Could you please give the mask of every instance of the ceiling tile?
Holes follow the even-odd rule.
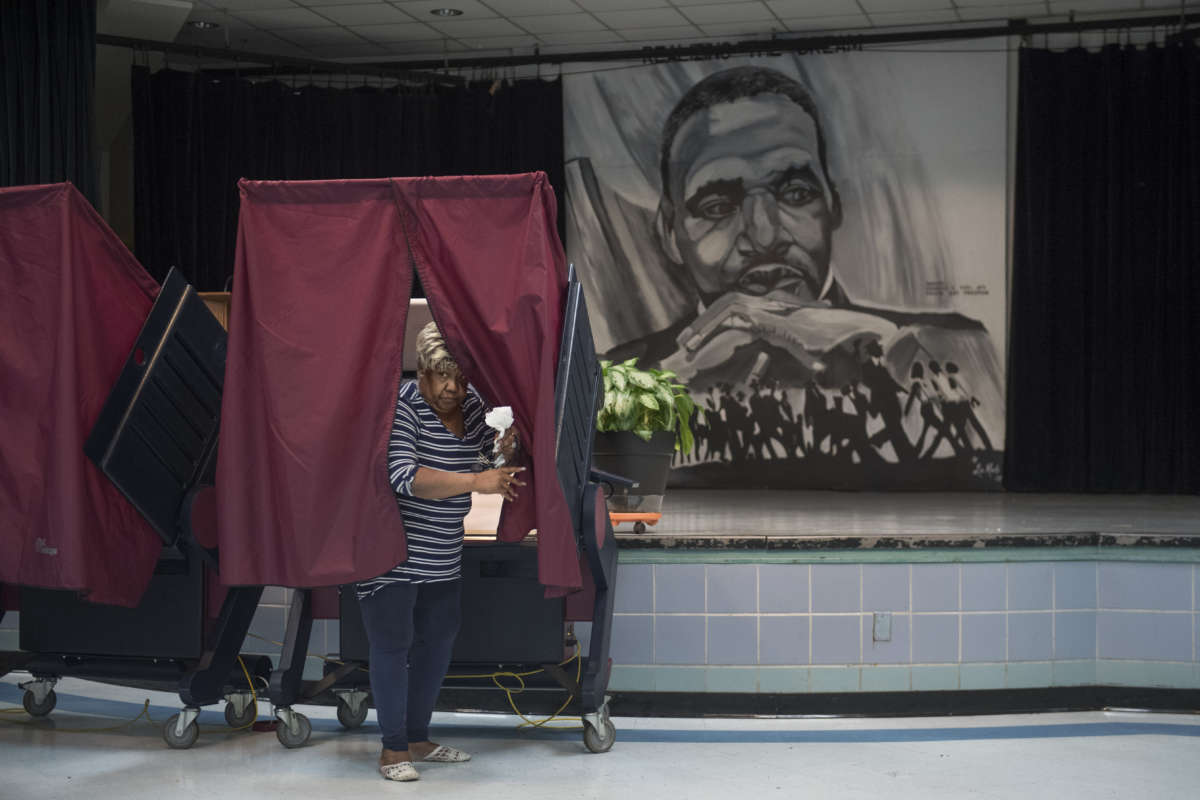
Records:
[[[896,13],[872,13],[868,15],[875,26],[885,27],[941,24],[958,22],[959,19],[954,9],[933,9],[924,11],[912,10]]]
[[[372,58],[377,59],[387,55],[387,49],[380,45],[362,42],[360,39],[357,43],[349,43],[337,45],[319,46],[308,47],[309,52],[316,58],[325,59],[349,59],[353,58],[368,59]]]
[[[620,51],[631,49],[630,42],[624,42],[608,44],[600,43],[587,47],[587,51],[605,52]],[[573,71],[577,74],[590,72],[596,68],[590,64],[564,64],[557,69],[559,73],[569,75]],[[580,49],[576,45],[558,45],[554,46],[545,46],[540,49],[543,54],[560,54],[576,52]],[[620,68],[612,65],[608,65],[600,69],[613,68]],[[547,66],[547,70],[553,68]]]
[[[472,50],[505,50],[517,48],[531,48],[541,44],[536,36],[529,35],[520,36],[478,37],[461,38],[457,40]]]
[[[786,32],[785,26],[779,21],[773,19],[732,23],[715,23],[698,25],[704,34],[716,37],[745,36],[749,37],[768,36],[772,33],[779,33]]]
[[[866,16],[862,14],[855,15],[842,15],[814,18],[788,19],[782,20],[788,29],[793,32],[836,31],[870,27],[870,23]]]
[[[1074,11],[1078,13],[1094,11],[1140,10],[1140,4],[1135,0],[1050,0],[1049,4],[1052,12],[1064,14]],[[1173,7],[1178,8],[1178,2]]]
[[[1045,3],[1010,5],[991,5],[972,7],[964,7],[960,0],[958,12],[961,19],[965,21],[987,20],[1032,19],[1048,15]]]
[[[606,29],[604,30],[569,32],[548,32],[539,34],[539,38],[544,44],[557,46],[613,43],[625,41],[616,34]]]
[[[919,11],[934,9],[951,9],[953,5],[949,0],[859,0],[859,4],[868,14]]]
[[[546,16],[515,17],[511,20],[519,26],[524,29],[536,34],[567,32],[583,32],[599,30],[604,30],[605,26],[591,14],[581,13]]]
[[[589,11],[602,11],[635,10],[668,6],[667,0],[574,0],[578,5]]]
[[[580,7],[570,0],[484,0],[487,6],[500,15],[510,17],[523,16],[568,14],[580,12]]]
[[[401,10],[411,15],[419,21],[454,20],[464,20],[490,18],[498,18],[497,13],[477,0],[393,0],[393,4]],[[440,17],[431,13],[434,9],[451,8],[464,12],[460,15],[453,17]]]
[[[382,25],[376,26],[356,26],[351,29],[368,40],[385,44],[444,38],[443,34],[429,26],[422,23],[411,23]]]
[[[315,45],[331,45],[349,43],[362,43],[363,39],[346,28],[335,26],[316,28],[291,29],[277,33],[280,38],[306,48]]]
[[[706,5],[689,6],[685,8],[681,8],[681,12],[692,22],[701,25],[705,25],[717,23],[736,23],[761,20],[776,20],[775,15],[759,0],[752,2],[736,2]]]
[[[363,4],[319,7],[312,9],[317,13],[340,25],[367,25],[409,22],[413,21],[411,16],[386,3]]]
[[[342,5],[381,4],[387,4],[385,0],[293,0],[296,4],[311,7],[322,7]],[[218,5],[224,0],[208,0],[208,1]]]
[[[281,30],[293,28],[314,27],[325,26],[329,24],[328,20],[306,9],[293,6],[289,9],[282,9],[247,11],[234,11],[233,15],[248,22],[256,27],[266,30]]]
[[[482,37],[492,35],[519,35],[525,32],[507,20],[500,18],[471,20],[458,18],[451,20],[432,20],[429,25],[446,35],[457,38],[464,37]]]
[[[289,42],[284,41],[278,37],[265,32],[251,29],[239,30],[230,34],[230,48],[247,53],[257,53],[283,55],[303,56],[306,51]]]
[[[618,32],[627,40],[639,42],[662,41],[671,41],[683,39],[696,39],[703,38],[703,34],[693,25],[679,26],[655,27],[622,29]]]
[[[682,16],[678,10],[671,8],[658,8],[622,11],[604,11],[596,12],[596,16],[607,25],[615,29],[636,28],[668,27],[688,24],[688,20]]]
[[[467,50],[465,46],[453,40],[438,40],[436,41],[417,41],[390,43],[385,45],[389,58],[401,58],[407,56],[419,56],[426,58],[433,56],[439,56],[445,53],[453,54],[463,52]]]
[[[855,0],[765,0],[768,6],[780,19],[800,19],[812,17],[851,16],[862,13]]]
[[[227,14],[206,8],[196,7],[189,13],[188,20],[198,20],[216,23],[227,29],[244,29],[252,27],[249,23]],[[196,32],[210,34],[219,34],[222,29],[203,31],[184,24],[179,33],[190,32]]]
[[[195,8],[204,6],[218,10],[229,10],[233,11],[250,10],[261,10],[295,8],[299,5],[291,0],[207,0],[203,2],[195,2]]]

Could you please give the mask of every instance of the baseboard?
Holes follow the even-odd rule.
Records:
[[[811,715],[857,716],[940,716],[1084,711],[1124,708],[1191,713],[1200,712],[1200,690],[1114,686],[1074,686],[1018,689],[791,694],[670,692],[611,692],[610,712],[617,716],[674,717],[806,716]],[[504,692],[494,689],[442,689],[438,710],[479,711],[513,711]],[[562,690],[533,690],[514,695],[513,700],[522,713],[543,715],[554,712],[567,697]],[[578,713],[578,708],[569,707],[562,713]]]

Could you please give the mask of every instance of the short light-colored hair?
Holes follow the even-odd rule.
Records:
[[[443,336],[435,322],[431,321],[422,328],[417,335],[416,343],[417,366],[419,371],[432,370],[441,374],[451,374],[459,372],[459,366],[447,348]]]

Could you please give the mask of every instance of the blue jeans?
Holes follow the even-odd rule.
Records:
[[[461,580],[416,584],[399,582],[384,587],[359,602],[369,644],[370,681],[384,748],[397,751],[407,750],[409,743],[429,741],[428,727],[436,700],[450,662],[451,652],[460,624]]]

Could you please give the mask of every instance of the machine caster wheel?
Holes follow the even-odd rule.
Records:
[[[227,701],[225,705],[224,712],[225,719],[227,723],[231,728],[238,729],[249,727],[257,718],[258,714],[257,702],[251,702],[244,707],[240,716],[237,712],[235,703]]]
[[[609,720],[605,720],[602,731],[598,730],[592,724],[585,722],[583,735],[584,743],[588,750],[594,753],[608,752],[612,747],[615,741],[616,735],[615,725]]]
[[[635,534],[643,534],[646,530],[646,526],[644,522],[639,521],[634,524],[634,529]]]
[[[193,746],[198,739],[199,727],[196,721],[190,722],[183,730],[182,734],[177,734],[176,728],[179,714],[174,714],[164,722],[162,732],[163,738],[167,745],[173,749],[187,749]]]
[[[277,739],[285,747],[291,749],[298,748],[304,745],[310,738],[312,729],[311,723],[305,715],[298,713],[294,713],[296,725],[295,732],[282,718],[276,728]]]
[[[27,689],[23,696],[23,706],[27,713],[34,717],[43,717],[47,715],[55,708],[57,700],[56,694],[53,690],[49,690],[44,697],[41,703],[37,702],[35,693]]]
[[[359,727],[365,721],[368,714],[368,705],[365,701],[358,704],[358,711],[353,711],[348,703],[339,699],[337,706],[337,719],[342,726],[347,729],[353,729]]]

